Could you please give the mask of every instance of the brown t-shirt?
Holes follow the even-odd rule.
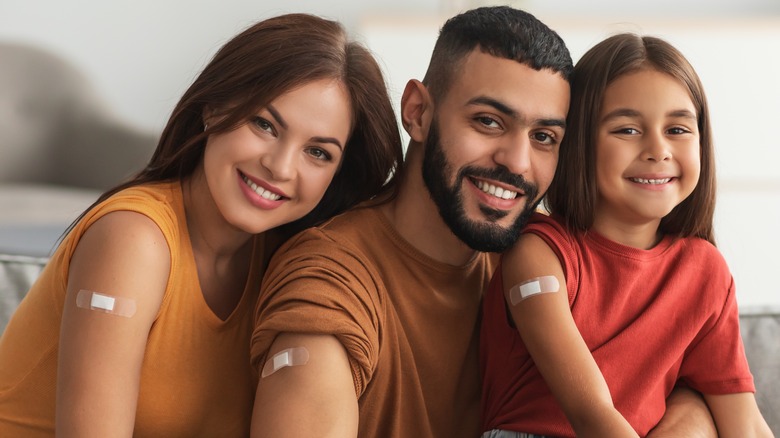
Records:
[[[359,437],[476,437],[479,433],[478,315],[482,295],[491,277],[496,260],[481,252],[463,266],[453,266],[438,262],[416,250],[395,231],[377,207],[352,209],[319,227],[307,230],[288,241],[272,260],[264,280],[256,314],[256,325],[251,344],[252,363],[259,374],[271,343],[280,332],[336,335],[349,354],[360,411]]]

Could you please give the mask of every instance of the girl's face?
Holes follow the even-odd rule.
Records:
[[[311,82],[283,94],[259,111],[246,123],[229,132],[211,135],[205,149],[203,167],[207,184],[217,208],[228,223],[244,232],[259,233],[296,220],[308,213],[319,203],[339,167],[351,128],[351,106],[348,93],[341,82],[329,78]]]
[[[696,110],[686,86],[670,75],[648,68],[621,76],[608,85],[604,94],[596,143],[596,177],[598,197],[594,226],[620,227],[641,226],[656,231],[661,219],[692,193],[698,182],[700,171],[700,143]]]

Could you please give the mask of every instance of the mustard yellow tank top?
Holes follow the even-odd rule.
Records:
[[[180,183],[178,181],[140,186],[121,191],[90,211],[65,238],[11,319],[0,340],[0,437],[53,437],[54,431],[57,361],[60,325],[71,257],[79,240],[89,226],[105,214],[119,210],[133,211],[146,215],[158,225],[169,245],[171,256],[171,271],[160,310],[150,331],[144,357],[134,436],[140,437],[248,437],[256,381],[249,364],[249,348],[253,322],[253,312],[268,251],[261,237],[256,238],[249,277],[239,304],[225,321],[217,317],[208,306],[201,292],[186,222]],[[106,385],[123,385],[122,375],[117,377]]]

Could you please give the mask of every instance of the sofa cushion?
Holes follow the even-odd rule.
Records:
[[[756,390],[756,398],[763,415],[775,435],[780,436],[780,307],[753,307],[740,309],[740,327],[748,361],[755,380]]]
[[[10,317],[41,271],[47,262],[46,258],[11,255],[0,254],[0,334],[4,330]]]

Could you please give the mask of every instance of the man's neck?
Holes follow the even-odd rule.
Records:
[[[455,236],[440,216],[437,206],[431,198],[428,190],[422,178],[422,155],[419,150],[415,155],[411,149],[407,156],[405,172],[401,180],[398,196],[392,201],[383,205],[381,209],[387,218],[401,236],[419,251],[438,261],[455,266],[463,265],[473,258],[476,251],[472,249]]]

